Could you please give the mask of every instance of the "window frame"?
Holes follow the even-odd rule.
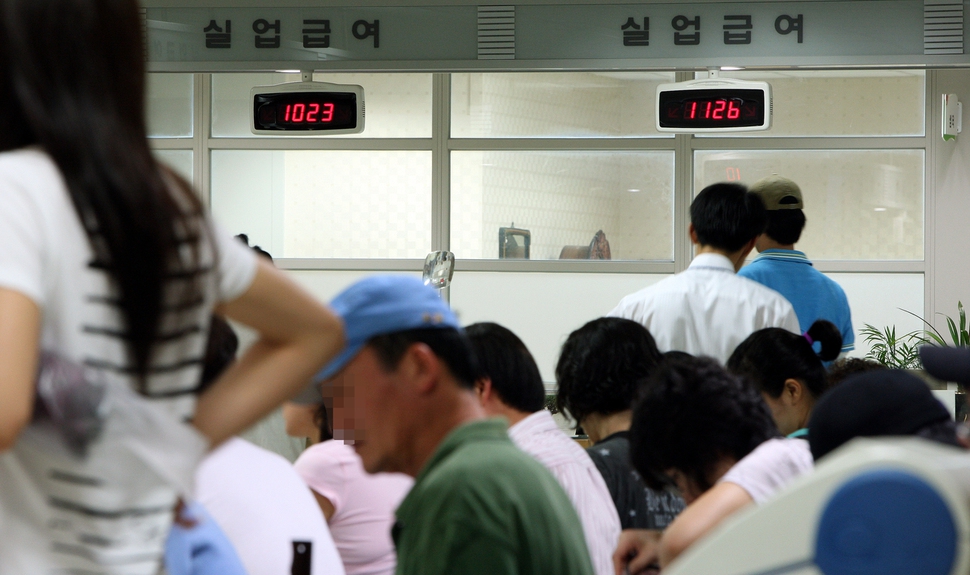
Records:
[[[450,207],[451,153],[458,151],[672,151],[674,155],[673,260],[628,260],[622,261],[457,259],[457,271],[498,272],[671,274],[687,268],[693,255],[687,236],[690,202],[694,195],[693,152],[705,150],[807,150],[904,149],[923,150],[924,157],[923,259],[906,261],[882,260],[814,260],[815,267],[824,272],[899,273],[923,273],[926,278],[926,294],[932,293],[928,271],[932,267],[934,184],[934,147],[931,143],[935,70],[927,70],[924,80],[924,132],[923,136],[825,137],[734,137],[700,138],[680,133],[673,138],[641,137],[553,138],[451,138],[451,73],[432,73],[432,132],[430,138],[254,138],[211,137],[212,100],[212,76],[208,73],[194,73],[193,137],[152,137],[149,145],[158,150],[191,150],[193,154],[193,184],[205,205],[210,205],[211,173],[211,152],[217,150],[289,149],[304,150],[411,150],[430,151],[432,155],[432,250],[448,250],[450,242]],[[281,269],[319,271],[412,271],[420,269],[424,261],[416,259],[389,259],[277,258],[276,263]],[[676,81],[693,80],[694,72],[676,72]]]

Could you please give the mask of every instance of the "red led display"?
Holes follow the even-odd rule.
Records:
[[[300,102],[292,104],[286,104],[284,111],[284,122],[290,122],[294,124],[304,123],[328,123],[333,121],[335,104],[331,102],[326,102],[321,105],[319,102],[304,103]]]
[[[724,99],[718,99],[716,100],[691,100],[685,101],[682,107],[684,119],[734,120],[741,118],[743,100],[735,99],[728,100]],[[756,113],[753,107],[749,107],[747,112],[750,116]]]
[[[765,117],[764,93],[758,90],[730,89],[720,90],[695,90],[665,91],[661,93],[659,126],[666,128],[722,128],[758,126],[763,124]]]
[[[321,131],[351,129],[357,127],[357,101],[355,93],[321,92],[295,92],[293,93],[265,94],[257,95],[254,100],[254,126],[260,130],[291,131]]]

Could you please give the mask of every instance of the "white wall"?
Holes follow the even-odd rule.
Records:
[[[855,351],[850,355],[863,357],[870,347],[858,334],[865,324],[870,324],[881,330],[885,326],[895,325],[897,336],[924,328],[921,321],[905,312],[909,311],[922,316],[924,301],[924,274],[850,273],[831,273],[827,275],[842,286],[846,293],[852,313],[853,326],[856,336]]]
[[[456,272],[450,292],[451,305],[464,325],[482,321],[493,321],[506,326],[522,338],[535,357],[545,381],[550,387],[555,381],[554,370],[561,346],[568,334],[585,323],[608,313],[623,296],[653,284],[669,276],[665,274],[615,274],[484,272]],[[863,356],[868,348],[857,332],[867,323],[880,328],[895,324],[898,335],[922,328],[921,321],[902,310],[922,314],[924,297],[923,274],[847,273],[828,274],[844,288],[850,303],[856,335],[856,350],[853,355]],[[348,285],[374,272],[338,271],[289,271],[290,275],[322,301],[327,302]]]
[[[934,113],[930,126],[936,161],[932,167],[936,190],[935,197],[928,196],[927,213],[927,227],[934,227],[933,243],[927,245],[928,264],[927,273],[932,275],[932,289],[928,295],[930,312],[938,329],[945,330],[945,320],[936,313],[943,313],[955,318],[958,300],[970,305],[970,268],[967,264],[970,215],[970,116],[964,121],[964,131],[955,142],[943,142],[940,133],[941,93],[956,93],[961,101],[970,103],[970,71],[966,70],[937,71],[937,82],[932,93]]]
[[[533,354],[548,385],[555,381],[554,370],[561,346],[568,334],[585,323],[609,312],[622,297],[667,277],[661,274],[589,274],[554,273],[456,272],[451,289],[451,303],[463,324],[492,320],[516,332]]]

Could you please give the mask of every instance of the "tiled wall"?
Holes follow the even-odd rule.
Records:
[[[260,245],[277,257],[300,258],[424,258],[431,248],[431,153],[423,151],[321,151],[217,150],[212,153],[212,208],[222,225],[234,233],[248,233],[251,243]]]
[[[764,132],[735,133],[730,136],[764,137],[779,136],[904,136],[924,134],[924,75],[923,71],[883,70],[875,71],[753,72],[734,72],[721,75],[751,80],[766,81],[771,85],[774,104],[774,110],[771,129]]]
[[[807,224],[801,240],[796,247],[816,259],[922,260],[923,256],[923,173],[924,155],[922,150],[877,150],[789,151],[749,151],[697,152],[695,158],[695,191],[707,185],[736,175],[748,185],[767,175],[777,174],[790,178],[798,183],[803,193]]]
[[[625,73],[591,72],[587,73],[452,74],[452,137],[527,137],[658,136],[655,126],[654,113],[656,85],[673,81],[673,73]]]
[[[498,227],[516,226],[531,231],[531,259],[558,259],[563,246],[588,245],[598,230],[603,230],[610,243],[613,259],[672,259],[672,240],[673,152],[455,152],[452,158],[452,249],[459,258],[498,258]]]
[[[424,258],[431,249],[431,153],[420,151],[368,152],[337,151],[286,151],[285,155],[284,250],[286,257],[307,258],[315,257],[332,258]]]

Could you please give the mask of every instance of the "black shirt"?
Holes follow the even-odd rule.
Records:
[[[630,449],[627,431],[614,433],[586,450],[604,478],[618,512],[622,529],[664,529],[686,505],[681,498],[666,491],[658,491],[648,488],[630,462]]]

